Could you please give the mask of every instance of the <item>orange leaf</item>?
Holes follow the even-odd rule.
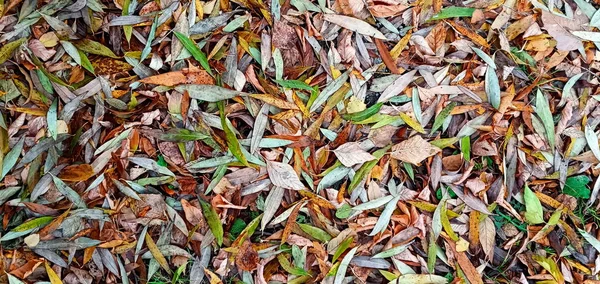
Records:
[[[457,32],[467,37],[477,44],[487,48],[491,48],[488,42],[482,37],[468,28],[465,27],[460,24],[451,21],[447,21],[447,23],[453,27]]]
[[[214,80],[207,72],[203,70],[199,70],[191,71],[187,69],[182,69],[184,70],[170,72],[148,77],[141,80],[139,82],[147,84],[159,85],[168,86],[174,86],[182,84],[212,85],[216,84]]]
[[[73,182],[85,181],[91,177],[95,174],[92,166],[88,164],[81,164],[77,165],[72,165],[65,167],[60,173],[58,177],[64,181]]]
[[[400,74],[400,72],[396,65],[396,60],[393,59],[382,40],[375,38],[375,40],[376,46],[381,56],[383,61],[388,69],[393,73],[396,74]]]

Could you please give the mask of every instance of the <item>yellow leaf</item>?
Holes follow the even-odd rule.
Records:
[[[444,229],[450,238],[454,241],[458,241],[460,239],[459,238],[453,230],[450,223],[449,219],[447,215],[447,210],[446,206],[445,201],[443,201],[440,217],[442,225]]]
[[[26,108],[18,107],[15,107],[11,108],[7,108],[9,109],[18,112],[29,114],[35,116],[46,116],[47,110],[45,110],[37,108]]]
[[[349,113],[356,113],[362,111],[366,109],[366,104],[360,100],[355,96],[351,96],[348,104],[346,108],[348,114]]]
[[[210,280],[210,284],[219,284],[223,283],[217,275],[211,271],[205,268],[204,267],[205,274],[209,276]]]
[[[61,284],[63,283],[59,276],[56,273],[50,266],[48,263],[49,262],[44,262],[47,273],[51,283],[54,284]]]
[[[158,247],[148,233],[147,235],[146,233],[145,240],[146,242],[149,250],[154,258],[156,259],[160,266],[170,274],[172,273],[167,261],[163,254],[160,251]]]
[[[457,240],[456,247],[458,252],[462,252],[467,251],[467,250],[469,246],[469,242],[465,240],[465,239],[461,237],[458,241]]]
[[[410,116],[402,112],[400,112],[399,115],[400,117],[405,123],[416,131],[420,133],[424,134],[425,132],[424,128],[420,125],[420,123]]]
[[[250,96],[254,98],[258,99],[266,103],[281,109],[285,109],[298,110],[298,106],[295,104],[274,96],[267,94],[251,94]]]

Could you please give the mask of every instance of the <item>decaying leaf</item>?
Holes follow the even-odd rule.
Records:
[[[428,142],[418,135],[412,137],[393,146],[391,150],[392,151],[390,156],[395,159],[417,165],[425,159],[436,154],[436,153],[440,152],[440,149],[432,145]]]
[[[598,279],[599,224],[600,162],[600,13],[597,0],[549,1],[486,0],[482,1],[351,0],[217,1],[0,0],[0,248],[0,282],[17,283],[369,283],[592,283]]]

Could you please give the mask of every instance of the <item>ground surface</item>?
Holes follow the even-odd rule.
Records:
[[[503,1],[377,0],[268,0],[156,1],[114,0],[0,0],[0,215],[0,282],[103,283],[441,283],[592,283],[599,270],[599,147],[597,131],[600,120],[598,79],[600,52],[600,14],[596,0]]]

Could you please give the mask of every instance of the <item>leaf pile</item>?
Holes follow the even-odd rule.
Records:
[[[259,283],[595,283],[600,266],[600,201],[600,149],[598,135],[600,120],[600,14],[598,1],[574,0],[421,1],[409,0],[283,0],[257,1],[11,0],[0,2],[0,276],[1,283]]]

